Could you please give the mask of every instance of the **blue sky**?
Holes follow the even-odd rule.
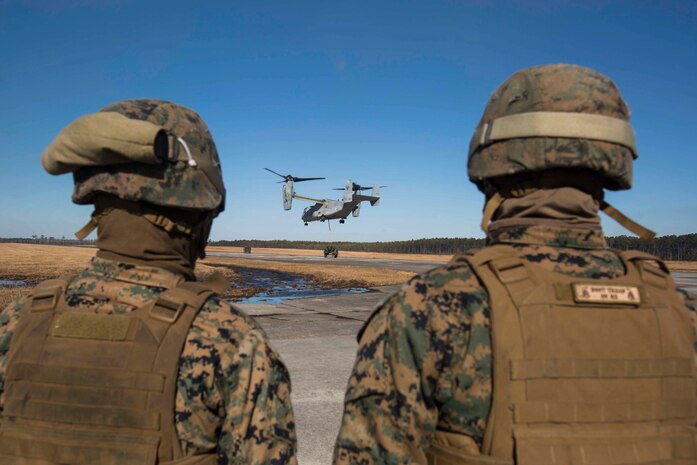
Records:
[[[225,2],[84,0],[0,0],[0,138],[3,146],[0,173],[0,236],[52,235],[69,237],[87,220],[92,208],[70,204],[71,176],[48,176],[40,166],[40,154],[53,137],[75,118],[125,98],[151,97],[174,101],[196,109],[209,124],[221,155],[228,196],[227,209],[214,225],[213,239],[398,240],[427,237],[482,237],[479,225],[483,198],[466,176],[466,152],[469,139],[491,92],[517,68],[564,61],[594,68],[614,78],[632,109],[639,153],[635,166],[635,189],[608,194],[608,200],[634,219],[658,231],[659,235],[697,232],[697,161],[691,137],[697,129],[697,2],[497,1],[229,1]],[[302,177],[323,176],[328,180],[296,185],[299,194],[336,198],[346,179],[387,185],[379,207],[363,207],[360,218],[349,218],[345,225],[301,224],[302,201],[289,212],[282,210],[280,185],[264,167]],[[611,219],[602,218],[608,235],[625,234]]]

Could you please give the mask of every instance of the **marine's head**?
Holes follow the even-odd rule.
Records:
[[[168,232],[175,231],[182,234],[194,235],[201,246],[198,252],[202,255],[213,218],[223,211],[225,203],[225,191],[217,149],[207,126],[197,113],[181,105],[153,99],[122,100],[95,113],[81,117],[62,130],[45,151],[41,162],[50,174],[74,173],[73,202],[80,204],[94,203],[96,209],[91,228],[95,227],[99,214],[114,208],[120,208],[142,216]],[[78,237],[84,237],[91,229],[87,227],[78,233]]]
[[[470,142],[468,161],[468,176],[487,197],[483,228],[503,198],[522,195],[535,189],[546,188],[571,187],[585,191],[602,202],[603,189],[616,190],[629,189],[632,184],[633,161],[637,156],[633,130],[629,123],[630,111],[614,82],[597,71],[575,65],[558,64],[526,68],[515,73],[494,91]]]

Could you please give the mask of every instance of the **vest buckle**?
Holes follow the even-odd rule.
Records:
[[[529,275],[528,271],[523,262],[518,257],[512,257],[495,260],[490,262],[490,266],[492,270],[501,283],[506,284],[512,284],[527,279]]]
[[[160,296],[150,310],[149,314],[151,318],[169,324],[173,324],[183,312],[187,304],[184,302],[174,301],[160,295]]]
[[[44,289],[40,289],[36,290],[32,297],[31,308],[30,306],[32,312],[42,312],[52,310],[56,307],[60,295],[62,295],[63,291],[62,287],[58,286],[52,286]]]

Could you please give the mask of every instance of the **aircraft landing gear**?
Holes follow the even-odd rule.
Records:
[[[345,220],[344,219],[340,219],[339,222],[340,224],[344,224],[345,222]]]

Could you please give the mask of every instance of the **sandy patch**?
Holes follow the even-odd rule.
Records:
[[[671,271],[690,271],[694,272],[697,271],[697,262],[691,261],[666,261],[665,263]]]

